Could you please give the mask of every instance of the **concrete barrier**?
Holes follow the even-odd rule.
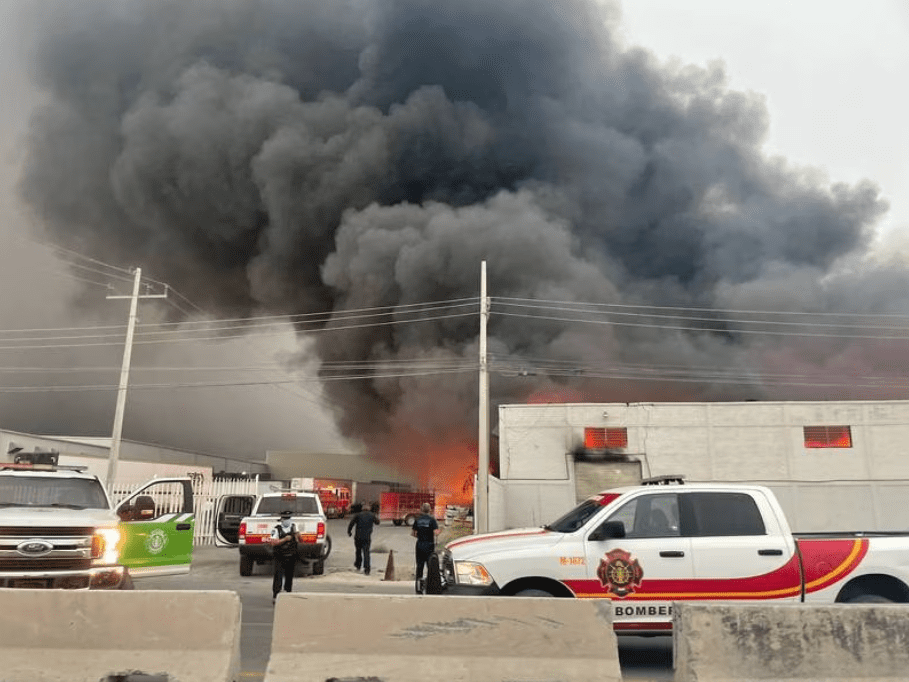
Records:
[[[93,591],[0,589],[0,678],[5,682],[105,682],[113,676],[158,676],[172,682],[232,682],[239,679],[239,652],[241,605],[237,593],[225,591]]]
[[[547,598],[353,595],[321,594],[282,594],[277,602],[270,657],[264,682],[325,682],[329,680],[368,680],[376,682],[425,682],[438,679],[447,682],[522,682],[621,681],[617,643],[612,627],[610,602]]]
[[[800,604],[712,604],[675,603],[674,611],[675,682],[741,682],[764,680],[895,682],[909,680],[909,606],[854,604],[815,606]]]

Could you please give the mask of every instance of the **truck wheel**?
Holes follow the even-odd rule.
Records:
[[[316,560],[312,565],[312,575],[324,575],[324,560]]]
[[[529,597],[543,597],[547,598],[554,597],[554,595],[544,590],[538,589],[524,589],[516,592],[514,596]]]
[[[426,565],[427,576],[425,586],[425,594],[437,595],[443,593],[443,587],[439,559],[437,554],[432,554]]]
[[[403,522],[401,519],[393,519],[392,521],[395,526],[401,526]]]
[[[879,595],[869,594],[859,594],[847,600],[846,603],[868,603],[888,604],[895,603],[891,600]]]
[[[322,562],[327,559],[331,552],[332,546],[332,542],[331,537],[327,535],[325,539],[325,543],[321,558]]]
[[[404,525],[408,527],[412,526],[416,518],[412,515],[407,515],[404,519]]]
[[[254,564],[253,558],[245,555],[240,555],[240,576],[247,577],[252,575]]]

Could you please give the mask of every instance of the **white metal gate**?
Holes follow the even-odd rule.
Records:
[[[214,543],[217,501],[222,495],[243,494],[258,495],[259,477],[238,480],[230,478],[209,478],[200,474],[193,477],[193,507],[195,516],[194,545],[205,545]],[[148,478],[140,481],[117,481],[111,492],[112,501],[115,506],[143,484],[148,483]]]

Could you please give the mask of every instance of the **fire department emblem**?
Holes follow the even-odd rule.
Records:
[[[162,552],[168,541],[168,537],[164,530],[159,528],[151,531],[146,540],[146,550],[152,554],[156,555]]]
[[[617,597],[624,597],[634,592],[636,587],[640,587],[643,576],[643,571],[637,559],[632,557],[630,553],[621,549],[616,549],[605,554],[601,560],[597,570],[597,574],[602,586]]]

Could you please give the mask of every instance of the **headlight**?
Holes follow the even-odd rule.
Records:
[[[100,528],[96,530],[92,540],[92,558],[102,564],[116,564],[118,560],[118,556],[119,550],[118,546],[121,536],[119,529],[115,528]]]
[[[492,578],[483,565],[477,562],[461,561],[455,561],[455,571],[457,583],[471,585],[489,585],[493,582]]]

